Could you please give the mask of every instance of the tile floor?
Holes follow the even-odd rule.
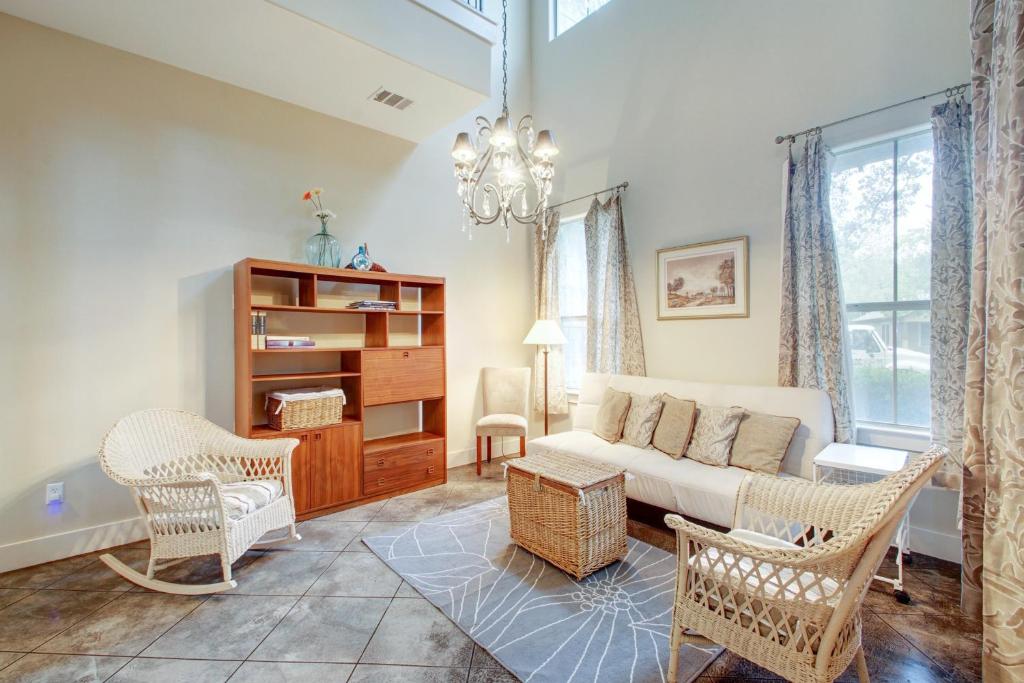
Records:
[[[359,539],[501,495],[504,491],[500,465],[493,463],[478,480],[473,466],[452,469],[447,485],[301,523],[302,542],[281,549],[249,552],[234,565],[238,588],[230,593],[200,597],[174,596],[144,591],[120,579],[91,554],[0,575],[0,681],[189,681],[306,681],[448,683],[504,683],[516,680],[367,549]],[[908,586],[915,603],[903,607],[881,588],[869,594],[864,612],[866,649],[873,681],[980,681],[980,626],[958,613],[959,581],[956,566],[920,557],[909,570]],[[704,673],[707,680],[771,680],[770,674],[726,652]],[[195,582],[217,580],[218,562],[200,560],[167,569],[159,578]],[[631,521],[629,533],[674,552],[674,538],[664,531]],[[113,550],[118,557],[139,569],[145,566],[147,550],[143,542]],[[849,670],[842,680],[857,680]]]

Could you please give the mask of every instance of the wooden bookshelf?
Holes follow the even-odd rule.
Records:
[[[293,492],[298,517],[306,519],[374,500],[446,482],[446,397],[445,280],[438,277],[344,270],[249,258],[234,265],[235,383],[235,433],[252,438],[291,437],[301,441],[292,458]],[[280,431],[268,427],[263,409],[264,397],[270,391],[306,386],[339,386],[346,392],[343,422],[315,429]],[[403,403],[419,404],[421,430],[364,441],[363,421],[369,410]],[[268,334],[311,336],[318,346],[289,349],[252,349],[249,318],[254,311],[266,313]],[[345,308],[348,300],[395,300],[398,309],[391,311],[362,311]]]

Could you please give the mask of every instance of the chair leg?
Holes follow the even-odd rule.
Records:
[[[674,683],[678,680],[678,672],[682,630],[673,617],[671,629],[669,666],[668,668],[667,681]]]
[[[224,582],[228,582],[232,580],[232,574],[231,563],[228,561],[227,556],[222,554],[221,557],[221,563],[223,578]]]
[[[863,647],[858,649],[856,656],[856,664],[859,683],[870,683],[870,679],[866,663]]]
[[[482,437],[478,435],[476,438],[476,473],[479,477],[482,472]]]
[[[492,437],[487,435],[487,462],[490,463],[492,456]]]
[[[526,440],[525,436],[519,436],[519,451],[520,457],[524,457],[526,454]]]
[[[151,555],[147,569],[146,578],[150,579],[154,578],[157,564],[156,559]]]

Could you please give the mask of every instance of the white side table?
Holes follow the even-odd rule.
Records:
[[[831,443],[814,458],[814,481],[820,483],[851,485],[871,483],[900,470],[906,465],[910,454],[906,451],[849,444]],[[910,597],[904,589],[903,576],[904,553],[908,553],[909,537],[909,517],[912,501],[897,530],[894,541],[897,548],[896,561],[897,570],[895,578],[876,574],[875,579],[893,585],[895,598],[904,605],[910,603]]]

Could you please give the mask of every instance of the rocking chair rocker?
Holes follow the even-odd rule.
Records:
[[[98,457],[104,473],[118,483],[130,487],[150,537],[150,558],[146,574],[136,571],[107,553],[99,559],[128,581],[149,589],[166,593],[195,595],[221,592],[238,586],[231,576],[231,564],[250,548],[301,539],[296,531],[290,465],[291,453],[300,441],[290,438],[257,440],[241,438],[196,415],[174,410],[142,410],[120,420],[104,438]],[[223,581],[199,585],[173,583],[154,579],[155,572],[186,560],[203,555],[220,555]],[[266,533],[285,528],[284,536],[259,542]]]

